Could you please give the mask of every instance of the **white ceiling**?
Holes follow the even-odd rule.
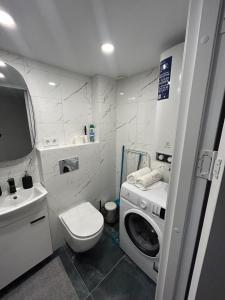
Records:
[[[34,0],[0,0],[0,7],[12,15],[18,25],[16,31],[0,27],[0,48],[31,58],[67,69],[89,75],[102,74],[116,77],[121,74],[131,75],[158,65],[159,56],[162,51],[184,40],[186,22],[188,7],[188,0]],[[106,41],[112,41],[115,46],[114,55],[106,57],[100,52],[100,45]]]

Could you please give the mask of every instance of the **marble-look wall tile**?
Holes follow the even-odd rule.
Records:
[[[42,182],[48,192],[48,203],[50,211],[50,217],[52,237],[53,245],[54,249],[58,248],[64,242],[61,234],[61,227],[57,216],[64,211],[82,202],[88,201],[98,208],[99,208],[99,192],[101,189],[100,167],[101,163],[100,153],[99,149],[100,147],[99,143],[90,143],[88,144],[72,146],[65,146],[49,149],[43,149],[38,150],[38,160],[41,167]],[[71,172],[60,175],[59,164],[60,160],[72,158],[76,156],[79,156],[79,169]]]
[[[122,80],[118,81],[117,89],[116,112],[116,176],[117,194],[119,194],[119,181],[121,162],[121,149],[124,144],[126,148],[138,149],[139,150],[148,151],[153,159],[154,155],[154,131],[156,112],[158,85],[158,68],[151,69],[152,70],[135,75]],[[132,157],[128,157],[128,162],[125,166],[124,174],[124,178],[126,178],[126,173],[134,171],[137,165],[137,159]],[[145,160],[143,164],[147,164]]]
[[[36,120],[37,136],[36,144],[39,148],[43,146],[43,139],[46,137],[57,137],[59,145],[70,144],[75,136],[83,134],[84,125],[88,125],[93,122],[92,113],[92,103],[91,80],[89,77],[70,72],[56,67],[41,63],[13,54],[9,52],[0,50],[0,59],[9,64],[19,71],[24,78],[26,82],[32,98]],[[30,155],[25,158],[8,163],[0,163],[0,185],[7,189],[6,181],[8,176],[16,177],[17,185],[21,185],[21,178],[30,159]],[[34,150],[32,157],[32,162],[29,170],[35,181],[39,181],[39,175],[35,152]],[[56,83],[56,86],[51,86],[47,84],[51,81]]]
[[[116,176],[116,160],[115,137],[115,116],[116,110],[116,81],[112,79],[105,76],[100,76],[98,75],[92,78],[93,108],[93,119],[96,126],[96,130],[97,138],[100,144],[100,159],[101,189],[100,193],[102,202],[110,201],[114,200],[116,187],[115,188]]]
[[[7,186],[6,181],[9,176],[15,177],[17,185],[21,187],[21,177],[25,170],[29,171],[35,181],[42,181],[48,192],[48,201],[53,244],[54,250],[63,243],[58,215],[67,209],[81,202],[90,201],[98,208],[100,199],[103,203],[115,199],[115,175],[116,171],[115,156],[115,129],[116,83],[113,79],[102,76],[91,78],[27,59],[4,51],[0,51],[0,58],[14,67],[22,74],[29,88],[34,106],[37,129],[37,147],[42,151],[34,151],[23,159],[7,163],[0,163],[0,183],[5,190]],[[81,146],[70,146],[74,136],[83,134],[84,126],[94,122],[96,126],[98,142]],[[67,158],[73,157],[79,155],[80,163],[80,170],[60,176],[58,161]],[[59,146],[53,149],[43,147],[43,141],[44,137],[54,137],[58,139]],[[56,87],[47,85],[49,81],[56,82]]]
[[[38,164],[36,156],[36,150],[33,150],[30,154],[23,158],[8,162],[1,162],[0,165],[0,185],[3,191],[7,190],[8,188],[8,184],[7,182],[8,178],[12,177],[15,179],[15,183],[17,187],[23,186],[22,185],[22,176],[24,176],[26,170],[28,172],[33,176],[33,181],[36,182],[40,181],[39,178],[39,171]]]

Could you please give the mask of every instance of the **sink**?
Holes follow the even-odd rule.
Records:
[[[25,210],[29,209],[45,198],[47,194],[47,192],[43,186],[39,183],[35,183],[33,187],[29,189],[18,188],[15,194],[3,194],[0,198],[0,219],[4,216],[9,216],[10,214],[14,214],[17,212],[22,212]]]

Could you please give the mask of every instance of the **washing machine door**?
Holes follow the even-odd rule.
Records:
[[[125,227],[128,235],[135,246],[143,253],[148,256],[152,257],[156,257],[159,252],[160,248],[159,236],[156,230],[150,222],[145,218],[141,215],[135,212],[129,212],[125,217]]]

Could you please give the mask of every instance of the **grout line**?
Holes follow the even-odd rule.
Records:
[[[64,247],[64,252],[72,265],[72,267],[74,270],[78,275],[82,283],[82,284],[86,289],[88,293],[88,296],[84,299],[88,298],[88,297],[90,293],[90,292],[83,279],[81,276],[80,272],[78,270],[74,264],[72,258],[69,254],[65,248]],[[75,289],[76,292],[76,289],[73,282],[72,282]],[[69,273],[68,276],[69,278]]]
[[[94,298],[90,292],[88,295],[84,300],[87,300],[89,298],[87,297],[91,297],[92,300],[94,300]]]
[[[101,281],[92,289],[90,293],[92,294],[103,282],[113,271],[126,256],[124,255],[123,255],[112,268],[104,277],[102,281]]]

